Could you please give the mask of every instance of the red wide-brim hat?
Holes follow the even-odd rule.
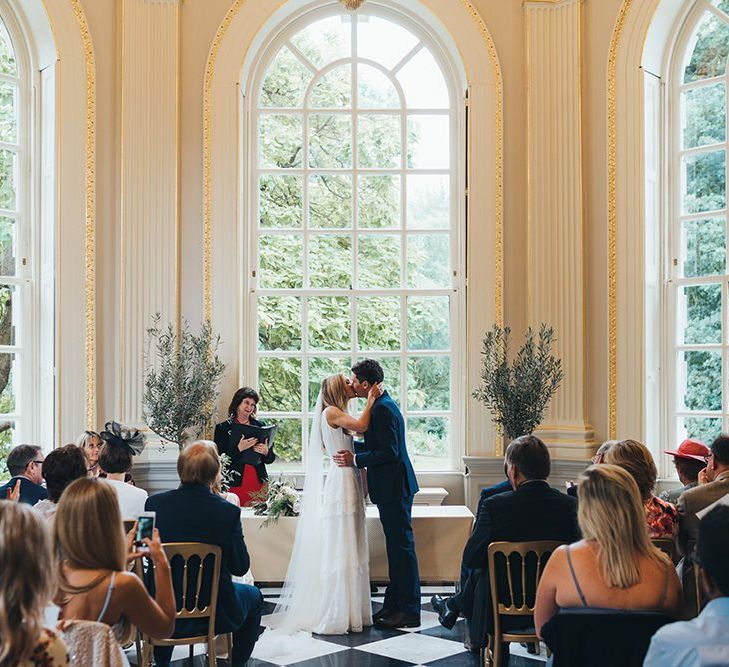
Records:
[[[697,440],[691,439],[685,439],[676,450],[664,450],[664,453],[678,458],[687,459],[694,459],[705,463],[710,451],[708,447],[703,443]]]

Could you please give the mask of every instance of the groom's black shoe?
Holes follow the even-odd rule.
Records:
[[[392,610],[387,609],[383,606],[382,608],[373,614],[373,622],[376,623],[382,618],[393,613]]]
[[[431,604],[438,614],[438,619],[441,625],[450,630],[452,629],[456,622],[459,615],[458,611],[452,610],[448,605],[448,599],[435,594],[431,599]]]
[[[393,628],[411,628],[420,626],[421,622],[420,615],[410,614],[403,612],[392,612],[380,618],[376,623],[377,627]]]

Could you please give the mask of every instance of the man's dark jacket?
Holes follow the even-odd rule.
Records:
[[[42,486],[37,484],[25,477],[19,476],[15,476],[7,483],[0,487],[0,500],[7,500],[8,491],[13,489],[17,480],[21,479],[20,496],[19,501],[33,506],[40,501],[48,498],[48,491]]]

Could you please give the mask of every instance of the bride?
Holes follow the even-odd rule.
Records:
[[[382,392],[380,385],[374,385],[369,393],[366,406],[358,420],[348,413],[348,404],[355,394],[350,380],[341,373],[326,378],[322,383],[315,410],[307,452],[306,478],[299,521],[293,551],[280,601],[274,612],[272,623],[275,633],[301,631],[319,634],[342,634],[362,631],[363,627],[372,624],[369,575],[369,558],[365,524],[364,492],[359,470],[353,467],[343,468],[330,461],[326,480],[322,485],[325,451],[330,457],[340,450],[353,450],[353,439],[349,432],[364,433],[368,428],[372,406]]]

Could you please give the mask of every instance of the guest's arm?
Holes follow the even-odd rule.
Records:
[[[678,517],[678,527],[679,525],[676,542],[679,554],[682,556],[688,555],[689,547],[689,537],[687,511],[685,500],[682,494],[677,503]]]
[[[234,525],[232,524],[230,549],[228,555],[228,567],[231,574],[238,576],[243,576],[250,569],[250,559],[243,537],[240,516],[240,509],[236,508]]]
[[[488,502],[486,501],[480,506],[472,532],[465,546],[463,554],[463,565],[468,568],[473,569],[482,569],[486,567],[488,545],[492,542],[492,525],[490,512],[488,508]]]
[[[556,601],[556,592],[557,594],[556,582],[558,578],[558,574],[565,563],[565,552],[563,547],[559,547],[553,553],[546,565],[542,576],[539,582],[536,596],[534,618],[534,622],[537,635],[541,637],[541,631],[543,626],[558,612],[559,608]]]

